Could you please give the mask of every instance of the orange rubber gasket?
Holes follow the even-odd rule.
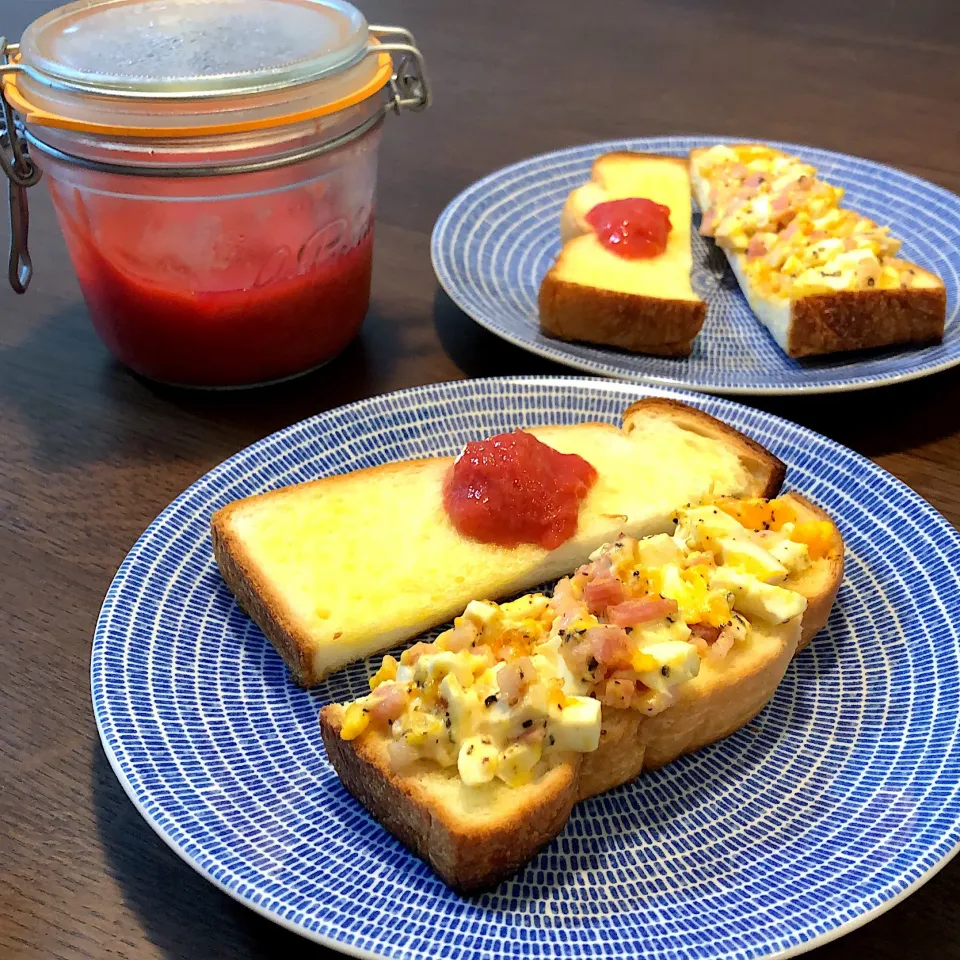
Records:
[[[23,97],[17,84],[17,72],[6,74],[2,79],[4,95],[14,110],[21,114],[27,124],[110,136],[147,138],[192,136],[196,137],[245,132],[283,126],[330,115],[361,102],[376,93],[386,85],[393,73],[393,62],[389,53],[379,53],[377,70],[372,79],[352,93],[335,101],[290,114],[263,119],[200,126],[152,127],[135,127],[78,121],[34,107]]]

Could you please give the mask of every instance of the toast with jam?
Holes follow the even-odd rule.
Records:
[[[591,483],[577,502],[564,539],[506,545],[463,533],[444,500],[450,475],[466,459],[449,457],[392,463],[279,489],[231,503],[213,514],[211,527],[214,551],[222,576],[242,607],[275,646],[299,684],[310,687],[349,662],[380,652],[454,617],[473,599],[506,597],[569,572],[622,532],[636,538],[668,531],[676,503],[698,503],[715,496],[773,496],[783,482],[784,464],[748,437],[695,408],[653,396],[639,401],[624,411],[622,427],[598,422],[540,427],[525,431],[546,449],[584,461],[592,471]],[[516,512],[508,502],[491,520],[506,525],[514,521]]]
[[[687,356],[705,318],[706,304],[691,288],[691,187],[687,159],[617,151],[595,159],[590,181],[570,193],[561,215],[561,252],[541,283],[539,294],[540,330],[554,338],[613,346],[634,352],[672,356]]]

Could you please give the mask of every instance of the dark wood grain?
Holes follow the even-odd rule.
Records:
[[[363,6],[371,21],[400,22],[414,30],[431,68],[437,103],[429,113],[389,123],[382,154],[373,305],[360,338],[327,370],[282,387],[246,394],[183,393],[150,386],[112,362],[91,328],[43,189],[32,194],[37,280],[25,299],[0,287],[0,956],[11,959],[317,957],[325,953],[234,903],[181,863],[148,828],[121,791],[99,745],[89,704],[88,667],[91,635],[102,595],[126,551],[160,508],[222,458],[291,421],[357,398],[426,382],[498,374],[566,371],[505,345],[468,321],[437,288],[429,261],[429,232],[444,204],[471,181],[503,165],[540,151],[616,136],[706,132],[807,142],[891,163],[960,190],[960,5],[948,0],[804,0],[743,0],[735,4],[704,0],[517,0],[474,3],[375,0]],[[911,384],[844,396],[762,401],[758,405],[813,427],[867,455],[913,486],[956,524],[960,519],[960,373],[950,372]],[[914,895],[874,922],[815,953],[818,958],[960,958],[960,864],[950,864]],[[54,5],[47,0],[0,0],[0,32],[15,38],[29,21]]]

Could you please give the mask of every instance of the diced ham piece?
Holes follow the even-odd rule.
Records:
[[[518,742],[524,745],[532,746],[541,743],[545,736],[545,729],[543,725],[539,724],[524,731],[518,738]]]
[[[812,241],[817,241],[821,240],[826,239],[828,235],[826,231],[820,230],[815,230],[810,233],[809,238]]]
[[[407,704],[408,696],[405,688],[392,682],[387,682],[379,685],[372,694],[373,702],[370,708],[370,720],[377,724],[389,724],[398,718],[403,712]]]
[[[744,180],[749,176],[750,172],[746,165],[740,162],[736,162],[730,166],[728,171],[730,176],[739,180]]]
[[[725,627],[720,633],[715,643],[713,643],[710,649],[710,654],[711,658],[724,658],[734,644],[736,637],[735,631]]]
[[[501,698],[506,700],[509,705],[514,705],[518,702],[527,686],[537,679],[536,670],[531,659],[527,656],[508,663],[496,673]]]
[[[614,662],[630,648],[630,638],[623,630],[616,626],[603,625],[586,631],[584,638],[590,645],[592,656],[601,664],[608,664]]]
[[[606,576],[593,580],[586,584],[584,591],[584,599],[589,610],[594,613],[599,613],[609,607],[620,604],[624,599],[624,590],[622,582],[614,576]]]
[[[404,740],[391,740],[388,744],[387,749],[388,755],[394,770],[401,770],[409,766],[419,758],[418,752]]]
[[[790,194],[786,191],[784,191],[775,195],[771,201],[771,210],[776,213],[783,213],[789,209],[791,202]]]
[[[690,625],[691,634],[697,637],[709,644],[715,643],[720,635],[722,630],[718,627],[700,623]]]
[[[744,185],[747,187],[757,188],[765,181],[765,176],[759,172],[753,172],[746,180]]]
[[[764,239],[758,233],[751,237],[746,252],[747,258],[754,258],[763,256],[768,252],[766,246]]]
[[[619,627],[635,626],[664,618],[678,612],[678,606],[675,600],[658,596],[629,600],[607,610],[607,618],[609,622]]]
[[[422,655],[436,652],[436,648],[434,644],[429,644],[421,641],[404,651],[401,655],[401,663],[412,667]]]
[[[710,646],[707,641],[695,633],[691,633],[688,641],[696,647],[698,654],[702,657],[706,655],[710,650]]]
[[[566,662],[571,671],[576,675],[582,675],[587,670],[590,659],[594,657],[592,645],[585,637],[569,647],[564,648],[563,655]]]
[[[625,709],[629,708],[636,687],[633,681],[621,679],[611,679],[606,682],[601,698],[602,702],[616,708]]]
[[[476,624],[471,620],[461,620],[449,633],[444,639],[444,644],[449,651],[460,652],[468,648],[475,642],[479,635],[479,630]]]
[[[856,239],[852,237],[846,237],[843,242],[843,246],[845,251],[851,251],[855,249],[857,245]]]
[[[784,240],[788,240],[799,230],[801,225],[799,220],[793,220],[779,235],[780,239]]]
[[[703,236],[713,236],[718,220],[717,212],[715,208],[710,208],[703,214],[699,230],[699,234]]]
[[[579,617],[585,610],[585,604],[575,596],[573,583],[569,577],[560,580],[555,587],[552,602],[554,614],[559,620],[558,629],[562,630]]]

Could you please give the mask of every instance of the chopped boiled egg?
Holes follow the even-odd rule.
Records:
[[[642,652],[656,661],[656,667],[652,670],[640,673],[639,679],[650,689],[665,693],[672,687],[690,680],[700,672],[700,657],[695,647],[691,643],[671,641],[646,645]]]
[[[791,539],[783,539],[769,549],[769,553],[780,563],[792,573],[800,573],[810,565],[810,554],[807,545]]]
[[[414,643],[398,660],[387,656],[371,680],[371,694],[346,705],[341,735],[349,740],[372,728],[392,738],[397,765],[401,754],[456,767],[465,786],[476,786],[498,780],[515,787],[531,781],[541,760],[558,751],[591,752],[599,747],[603,706],[657,714],[675,701],[678,690],[698,676],[704,657],[714,662],[738,644],[750,644],[751,626],[742,614],[775,624],[791,620],[806,609],[804,597],[777,585],[831,548],[836,532],[830,523],[798,523],[795,510],[784,500],[723,500],[677,511],[675,535],[659,534],[638,541],[625,535],[596,554],[594,560],[558,584],[553,598],[537,593],[501,605],[475,600],[434,644]]]
[[[737,540],[725,539],[719,541],[724,565],[749,573],[767,583],[780,583],[788,576],[788,569],[767,550],[748,539],[742,538]]]
[[[734,605],[748,615],[757,617],[771,623],[784,623],[793,618],[802,614],[806,608],[807,602],[803,596],[790,590],[763,582],[753,575],[741,572],[725,567],[720,567],[713,578],[711,586],[728,591],[734,596]]]
[[[574,696],[566,699],[564,706],[551,717],[550,734],[554,739],[554,746],[559,750],[569,750],[579,752],[592,752],[598,748],[601,729],[601,705],[599,700],[589,697]]]
[[[521,786],[529,782],[532,778],[534,768],[541,758],[542,752],[539,743],[525,743],[515,742],[507,746],[500,755],[497,766],[496,775],[510,786]]]
[[[465,739],[462,743],[457,756],[457,765],[459,774],[464,784],[470,786],[475,786],[490,782],[497,774],[500,761],[500,750],[488,738],[476,736]]]

